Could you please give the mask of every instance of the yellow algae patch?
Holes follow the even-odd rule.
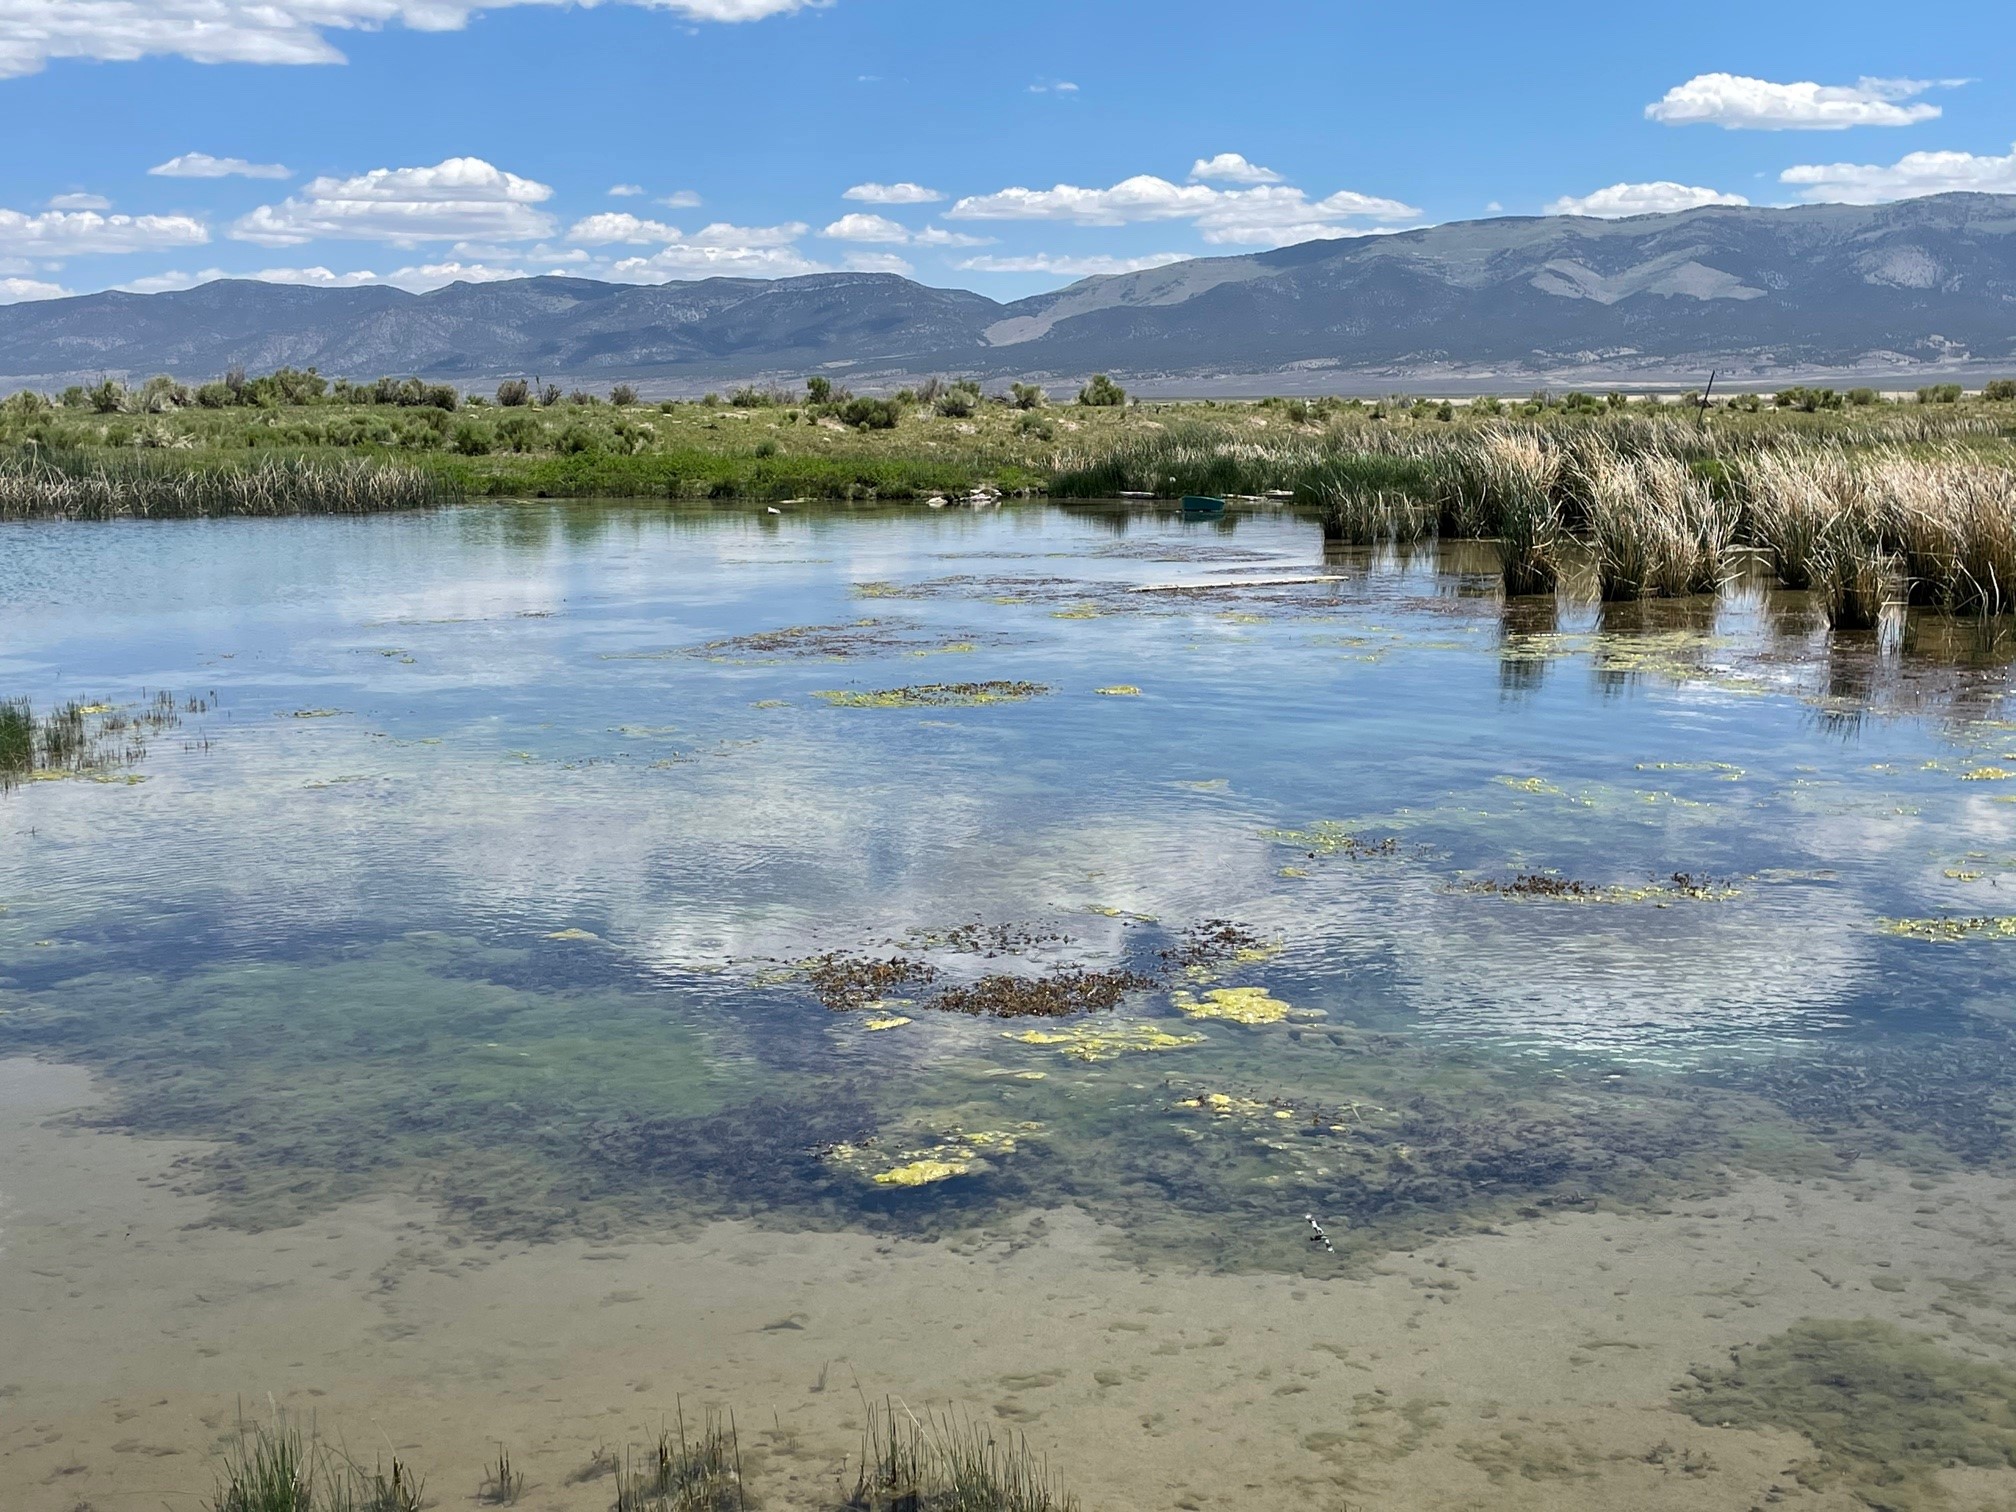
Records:
[[[77,713],[84,715],[100,715],[113,712],[116,706],[102,701],[83,705],[78,708]]]
[[[576,942],[600,942],[601,937],[592,932],[577,928],[568,928],[562,930],[548,933],[544,937],[550,940]]]
[[[1171,1050],[1202,1043],[1203,1035],[1171,1033],[1149,1023],[1109,1028],[1079,1027],[1058,1031],[1034,1029],[1018,1033],[1003,1034],[1003,1038],[1030,1045],[1055,1047],[1068,1057],[1087,1062],[1097,1062],[1115,1059],[1126,1053]]]
[[[872,1178],[878,1185],[908,1187],[917,1187],[941,1181],[971,1172],[972,1162],[963,1162],[922,1159],[877,1174]]]
[[[344,711],[331,708],[307,708],[292,711],[287,717],[298,719],[317,719],[339,717]]]
[[[1179,1109],[1197,1110],[1218,1118],[1257,1117],[1268,1111],[1268,1105],[1257,1100],[1232,1096],[1224,1093],[1200,1093],[1194,1096],[1178,1100],[1173,1106]]]
[[[1261,839],[1302,850],[1316,856],[1342,855],[1356,857],[1397,854],[1400,842],[1396,836],[1371,837],[1355,821],[1319,820],[1302,829],[1276,828],[1259,831]]]
[[[1978,870],[1969,870],[1954,868],[1948,868],[1943,871],[1943,876],[1949,879],[1964,882],[1972,882],[1980,880],[1986,873]]]
[[[1140,687],[1130,684],[1116,684],[1097,688],[1095,692],[1100,696],[1113,697],[1138,697],[1143,695]]]
[[[751,707],[758,709],[770,709],[790,707],[790,700],[778,698],[770,698],[752,702]]]
[[[885,1031],[904,1026],[914,1022],[912,1018],[901,1015],[889,1015],[869,1019],[864,1022],[864,1029],[871,1031]]]
[[[1214,989],[1204,993],[1201,999],[1190,994],[1179,992],[1172,996],[1173,1004],[1188,1017],[1218,1019],[1250,1026],[1282,1022],[1291,1012],[1290,1005],[1272,997],[1263,987],[1232,987]]]
[[[834,1145],[824,1156],[827,1163],[884,1187],[917,1187],[987,1170],[986,1155],[1015,1154],[1022,1139],[1044,1130],[1040,1123],[1025,1123],[1009,1128],[965,1132],[955,1128],[948,1130],[940,1142],[925,1148],[891,1151],[879,1149],[874,1141]]]
[[[1310,874],[1306,869],[1290,865],[1280,868],[1278,874],[1284,878],[1307,878]]]
[[[1990,916],[1970,918],[1883,919],[1878,922],[1882,932],[1895,936],[1934,942],[1955,942],[1971,938],[2016,939],[2016,916]]]
[[[2016,770],[1997,766],[1982,766],[1963,773],[1961,781],[2001,781],[2016,777]]]
[[[1095,605],[1082,603],[1066,609],[1054,611],[1050,617],[1071,620],[1088,620],[1103,617],[1103,611]]]

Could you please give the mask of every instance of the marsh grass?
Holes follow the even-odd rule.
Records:
[[[0,794],[24,782],[65,777],[106,777],[139,764],[147,755],[149,737],[180,724],[181,709],[173,695],[161,691],[136,708],[68,700],[38,718],[29,699],[0,700]],[[208,701],[192,698],[187,707],[208,709]]]
[[[682,1408],[672,1426],[661,1431],[653,1452],[622,1470],[613,1512],[742,1512],[753,1503],[746,1490],[738,1436],[733,1418],[709,1408],[694,1433],[689,1434]]]
[[[274,1406],[267,1422],[247,1422],[241,1414],[233,1443],[224,1451],[210,1512],[419,1512],[426,1504],[424,1480],[395,1455],[387,1468],[382,1462],[369,1473],[337,1447],[322,1438],[311,1420],[304,1428],[300,1418]]]
[[[179,455],[163,461],[140,453],[95,455],[28,448],[0,461],[0,519],[58,519],[81,520],[362,513],[425,508],[444,501],[450,494],[436,475],[401,464],[366,457],[323,461],[270,455],[253,462],[187,459]]]
[[[926,1414],[922,1419],[903,1404],[893,1401],[868,1405],[857,1485],[845,1505],[847,1512],[1075,1512],[1078,1504],[1020,1436],[1000,1436],[971,1420]]]
[[[1566,532],[1555,490],[1559,480],[1559,456],[1534,432],[1503,429],[1487,432],[1478,445],[1471,476],[1478,493],[1472,509],[1479,522],[1487,515],[1494,518],[1506,595],[1511,596],[1551,593],[1559,581],[1561,549]]]
[[[526,1476],[513,1466],[507,1447],[499,1444],[496,1461],[487,1468],[477,1493],[477,1500],[487,1505],[500,1506],[516,1505],[526,1490]]]

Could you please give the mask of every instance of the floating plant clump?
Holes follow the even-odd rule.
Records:
[[[815,690],[815,696],[836,707],[855,708],[925,708],[982,706],[1030,699],[1052,692],[1048,686],[1026,681],[990,681],[922,684],[872,691],[838,690]]]
[[[1462,892],[1515,899],[1531,899],[1620,904],[1682,900],[1717,902],[1727,901],[1741,895],[1735,886],[1691,873],[1677,872],[1642,885],[1592,884],[1547,873],[1524,873],[1507,880],[1481,879],[1463,884]]]
[[[1071,968],[1036,976],[996,973],[969,984],[947,988],[930,1001],[930,1006],[950,1013],[1001,1018],[1034,1017],[1060,1017],[1115,1008],[1129,992],[1155,988],[1155,979],[1125,968],[1099,971]]]

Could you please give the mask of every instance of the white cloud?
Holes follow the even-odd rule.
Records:
[[[966,271],[1006,274],[1046,274],[1077,277],[1113,275],[1147,270],[1187,260],[1184,254],[1171,252],[1132,258],[1105,256],[1056,256],[1045,254],[1012,257],[982,256],[961,261],[957,266]]]
[[[203,221],[184,215],[154,216],[107,215],[94,211],[51,211],[33,215],[0,208],[0,251],[52,257],[134,252],[208,243],[209,232]]]
[[[1614,218],[1674,212],[1710,205],[1743,206],[1750,202],[1744,197],[1668,181],[1642,183],[1617,183],[1580,197],[1564,196],[1546,206],[1546,213],[1551,215]]]
[[[794,222],[770,227],[741,227],[726,223],[712,223],[690,237],[673,225],[620,212],[603,212],[579,220],[565,233],[567,242],[582,246],[666,244],[710,248],[758,248],[788,246],[809,231],[807,224]]]
[[[689,190],[681,190],[668,194],[657,202],[665,207],[678,209],[699,207],[703,202],[702,197],[697,192]]]
[[[1790,130],[1842,130],[1860,126],[1904,127],[1941,116],[1941,107],[1925,103],[1904,103],[1934,87],[1953,87],[1962,82],[1864,78],[1849,86],[1824,86],[1813,82],[1777,83],[1750,77],[1719,72],[1700,75],[1670,89],[1663,98],[1645,108],[1645,118],[1671,125],[1712,124],[1729,129]]]
[[[844,265],[848,271],[863,272],[892,273],[906,276],[914,272],[913,266],[900,256],[887,253],[855,253],[847,255]]]
[[[830,239],[870,244],[948,247],[972,247],[989,244],[991,239],[976,237],[934,226],[915,231],[881,215],[856,212],[842,217],[825,227],[821,235]]]
[[[60,211],[106,211],[112,209],[112,201],[104,196],[87,192],[73,192],[54,196],[47,203],[49,209]]]
[[[125,62],[151,56],[177,56],[198,62],[290,65],[343,63],[344,56],[329,39],[328,32],[355,29],[375,30],[396,22],[421,31],[459,31],[481,12],[525,4],[564,5],[576,0],[0,0],[0,77],[34,74],[54,59],[79,58]],[[820,6],[829,0],[615,0],[670,12],[689,21],[748,22]],[[577,0],[584,9],[599,0]]]
[[[237,176],[253,179],[285,179],[292,176],[292,171],[284,165],[276,163],[254,163],[242,158],[228,157],[220,158],[198,151],[178,155],[149,169],[148,173],[153,176],[211,179]]]
[[[1779,175],[1781,182],[1799,187],[1801,197],[1809,201],[1866,204],[1951,192],[2016,194],[2016,143],[2007,156],[1981,155],[1958,151],[1912,152],[1889,166],[1842,163],[1791,166]]]
[[[1029,85],[1029,92],[1038,94],[1049,93],[1074,94],[1079,92],[1079,87],[1076,83],[1065,81],[1049,82],[1040,81]]]
[[[0,278],[0,305],[68,297],[72,291],[53,283],[15,277]]]
[[[1420,210],[1401,202],[1344,191],[1313,201],[1300,189],[1279,185],[1223,190],[1199,184],[1180,186],[1155,176],[1140,175],[1103,190],[1060,184],[1049,190],[1015,188],[959,200],[946,215],[948,219],[1054,221],[1085,226],[1118,226],[1131,223],[1188,220],[1195,224],[1205,241],[1222,244],[1275,245],[1321,233],[1321,228],[1346,220],[1404,221],[1419,218]]]
[[[606,192],[609,197],[635,197],[643,195],[645,191],[641,185],[626,183],[612,185]]]
[[[649,256],[621,259],[604,270],[604,276],[623,282],[660,282],[681,279],[718,277],[775,278],[830,271],[826,266],[809,260],[793,247],[754,247],[708,246],[683,243],[666,246]]]
[[[857,202],[887,205],[936,203],[946,198],[944,194],[916,183],[905,181],[893,184],[865,183],[851,187],[842,194],[843,199]]]
[[[233,223],[231,237],[268,246],[289,246],[325,238],[381,240],[403,247],[423,242],[477,238],[508,242],[530,240],[552,234],[553,218],[534,207],[552,196],[551,187],[500,170],[478,157],[450,158],[434,166],[376,170],[346,179],[319,177],[279,205],[261,206]]]
[[[1236,183],[1245,185],[1278,184],[1285,181],[1283,176],[1273,170],[1254,164],[1239,153],[1221,153],[1209,159],[1200,158],[1194,164],[1189,176],[1192,182],[1216,181]]]
[[[366,269],[340,273],[323,266],[269,268],[253,271],[229,271],[213,268],[194,273],[171,271],[137,278],[117,286],[124,291],[143,294],[179,291],[226,279],[236,279],[294,286],[329,288],[351,288],[373,286],[397,287],[410,292],[427,292],[455,282],[481,283],[532,276],[523,270],[452,261],[401,268],[384,275]]]

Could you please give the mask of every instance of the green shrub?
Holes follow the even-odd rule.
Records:
[[[489,429],[472,421],[463,421],[455,430],[452,437],[453,449],[460,454],[469,456],[486,455],[493,449],[494,439]]]
[[[1987,382],[1983,391],[1983,398],[1989,401],[1998,402],[2016,401],[2016,379],[1998,379]]]
[[[975,412],[976,396],[961,387],[954,387],[939,396],[935,404],[935,412],[942,417],[961,419],[970,417]]]
[[[894,429],[900,420],[901,408],[893,399],[885,399],[861,397],[849,400],[841,409],[840,418],[848,425],[870,430]]]
[[[1956,383],[1949,383],[1922,387],[1917,392],[1917,399],[1920,405],[1957,403],[1962,396],[1963,391],[1962,386]]]
[[[822,405],[832,402],[834,397],[833,385],[830,379],[823,376],[813,376],[806,380],[807,402],[814,405]]]
[[[638,393],[634,386],[627,384],[617,384],[612,387],[609,397],[609,402],[616,407],[627,407],[635,405],[638,401]]]
[[[1096,374],[1092,379],[1079,393],[1077,401],[1082,407],[1118,407],[1126,405],[1127,397],[1124,389],[1105,374]]]
[[[1043,408],[1047,402],[1047,392],[1041,385],[1016,382],[1011,385],[1011,401],[1015,408],[1026,411]]]
[[[1856,407],[1865,407],[1877,404],[1879,397],[1878,392],[1872,388],[1860,387],[1849,391],[1845,398],[1848,405]]]

